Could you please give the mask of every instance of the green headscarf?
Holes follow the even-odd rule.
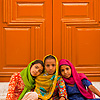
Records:
[[[26,68],[22,70],[20,74],[25,85],[24,89],[18,99],[19,100],[21,100],[24,96],[26,93],[31,91],[31,89],[33,89],[35,85],[35,78],[33,77],[32,76],[30,72],[30,68],[32,63],[36,61],[35,59],[34,61],[30,62]]]

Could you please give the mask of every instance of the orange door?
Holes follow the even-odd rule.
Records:
[[[79,73],[80,72],[85,73],[89,78],[92,81],[100,81],[100,38],[99,40],[100,34],[100,10],[99,3],[100,5],[100,0],[0,0],[0,33],[0,81],[9,81],[10,76],[15,72],[20,71],[27,66],[28,63],[33,60],[39,58],[37,59],[41,59],[47,54],[54,54],[60,60],[61,58],[65,58],[69,60],[73,63]]]
[[[41,59],[41,61],[46,54],[51,54],[52,52],[52,0],[0,0],[0,81],[9,81],[10,76],[15,72],[21,71],[22,69],[26,67],[29,62],[35,59]]]
[[[85,73],[91,81],[100,81],[100,8],[99,3],[100,5],[100,0],[99,1],[97,0],[53,0],[53,54],[57,55],[59,59],[64,58],[65,58],[71,61],[74,65],[79,73]]]

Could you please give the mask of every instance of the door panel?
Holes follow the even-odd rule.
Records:
[[[40,59],[42,60],[45,55],[48,54],[52,54],[52,0],[11,0],[2,0],[1,2],[0,0],[0,4],[3,4],[0,10],[0,19],[0,81],[9,81],[10,76],[15,72],[21,71],[21,70],[27,66],[29,62],[36,59]],[[2,14],[3,12],[3,15]],[[1,20],[2,19],[4,20]]]
[[[11,66],[20,66],[27,65],[27,64],[30,60],[30,28],[17,28],[19,27],[15,28],[10,28],[11,27],[7,28],[3,28],[2,40],[3,56],[2,62],[4,62],[4,65],[5,67],[8,66],[6,67]],[[23,51],[24,49],[24,53]]]
[[[62,3],[62,18],[85,18],[92,17],[93,12],[92,12],[89,14],[90,10],[91,10],[90,7],[91,7],[88,2],[74,2],[68,3],[70,2],[66,2]],[[91,13],[91,16],[88,16],[90,15]],[[79,10],[80,9],[82,10]]]
[[[100,33],[100,8],[99,6],[100,0],[0,0],[0,5],[1,3],[0,10],[0,23],[0,81],[9,81],[10,76],[15,72],[21,71],[22,69],[26,67],[29,62],[35,59],[40,59],[42,60],[45,55],[48,54],[54,54],[58,59],[59,60],[62,58],[68,59],[72,62],[79,73],[85,73],[91,81],[100,81],[100,52],[99,54],[100,48],[100,39],[99,41]]]
[[[24,24],[24,25],[26,24],[30,25],[29,24],[31,25],[36,23],[34,22],[44,22],[46,16],[45,13],[46,9],[45,11],[47,4],[48,6],[47,0],[46,2],[42,0],[37,0],[39,1],[33,0],[34,1],[30,0],[9,0],[8,5],[9,3],[8,10],[9,8],[8,13],[8,17],[9,15],[8,22],[10,24],[15,24],[19,25]],[[51,4],[50,6],[52,6]]]
[[[60,0],[58,1],[53,1],[54,7],[53,5],[54,10],[53,17],[53,39],[53,53],[58,56],[59,59],[65,59],[63,58],[70,60],[73,64],[78,72],[81,73],[85,73],[86,76],[93,81],[100,81],[100,38],[100,24],[98,18],[98,17],[100,18],[98,15],[98,0]],[[99,14],[100,16],[100,12],[99,10]],[[100,3],[100,0],[99,1]],[[99,9],[100,11],[100,8]],[[56,49],[57,48],[59,49]]]

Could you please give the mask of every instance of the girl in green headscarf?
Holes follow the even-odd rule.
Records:
[[[21,100],[27,92],[33,91],[35,86],[35,78],[41,74],[43,72],[44,68],[43,62],[40,60],[35,60],[30,63],[29,64],[27,67],[20,72],[14,73],[15,74],[11,76],[13,77],[11,77],[8,89],[8,91],[7,95],[6,100]]]

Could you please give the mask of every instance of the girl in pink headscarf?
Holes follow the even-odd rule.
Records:
[[[70,61],[69,61],[65,59],[61,59],[59,63],[59,71],[65,82],[67,94],[68,94],[68,99],[71,100],[93,100],[95,98],[93,93],[94,93],[100,97],[100,93],[92,84],[88,79],[83,73],[80,73],[78,74],[75,68]],[[86,88],[87,86],[87,90]]]

